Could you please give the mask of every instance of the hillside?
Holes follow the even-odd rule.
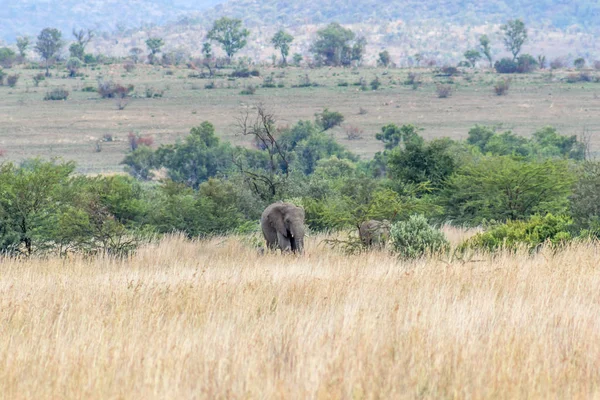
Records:
[[[570,2],[562,0],[545,0],[533,2],[522,0],[447,0],[442,2],[430,0],[364,0],[357,3],[339,0],[307,0],[302,2],[274,0],[134,0],[126,2],[115,0],[22,0],[13,2],[7,7],[0,7],[0,39],[12,42],[17,35],[24,34],[33,35],[48,26],[57,27],[64,31],[69,31],[74,27],[94,28],[104,32],[178,21],[179,26],[192,24],[207,25],[215,19],[224,15],[242,18],[247,24],[257,26],[275,25],[298,26],[338,21],[345,24],[364,23],[377,23],[402,20],[405,24],[429,20],[456,25],[472,26],[500,23],[510,18],[521,17],[529,24],[536,26],[547,26],[559,29],[573,28],[585,31],[599,30],[597,22],[600,18],[600,4],[593,0]]]
[[[111,31],[119,28],[129,28],[149,24],[159,24],[176,19],[182,13],[193,11],[199,11],[216,4],[221,0],[132,0],[128,1],[110,0],[20,0],[3,2],[0,8],[0,40],[11,42],[19,35],[35,35],[42,29],[49,26],[58,28],[69,33],[74,27],[93,28],[102,31]]]

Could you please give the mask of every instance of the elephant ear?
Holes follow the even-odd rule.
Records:
[[[272,215],[272,214],[268,216],[268,219],[270,223],[276,230],[278,232],[285,237],[287,237],[287,229],[284,223],[284,221],[281,215]]]

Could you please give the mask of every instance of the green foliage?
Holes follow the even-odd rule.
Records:
[[[442,188],[449,176],[453,173],[457,166],[456,162],[450,152],[452,142],[447,139],[439,139],[426,143],[423,141],[414,140],[407,143],[404,148],[398,146],[388,153],[387,167],[388,177],[393,180],[397,180],[404,183],[417,184],[429,182],[432,188],[437,189]]]
[[[497,61],[494,65],[496,72],[501,73],[507,73],[505,74],[516,73],[518,70],[518,66],[517,62],[509,58],[502,58],[501,60]]]
[[[302,55],[298,53],[294,53],[293,58],[293,62],[295,66],[300,66],[301,63],[303,59],[303,57]]]
[[[67,99],[69,95],[69,91],[63,88],[54,88],[46,93],[44,100],[65,100]]]
[[[427,219],[421,215],[413,215],[406,221],[400,221],[392,225],[390,232],[393,248],[402,258],[411,259],[421,258],[426,255],[438,253],[445,250],[449,247],[449,243],[442,232],[428,224]]]
[[[20,36],[22,37],[17,37],[16,44],[19,51],[20,56],[25,59],[26,53],[30,45],[30,38],[27,36]]]
[[[581,69],[585,66],[586,62],[584,58],[580,57],[576,59],[575,59],[573,63],[573,64],[577,69]]]
[[[201,183],[226,171],[232,166],[232,154],[230,145],[221,143],[215,132],[214,126],[208,122],[204,122],[198,127],[192,128],[189,135],[181,142],[171,145],[160,146],[155,153],[157,165],[167,168],[168,177],[176,182],[181,182],[193,188],[198,188]],[[133,167],[133,163],[128,166]]]
[[[568,198],[574,178],[565,161],[528,161],[508,156],[484,156],[460,167],[448,180],[447,184],[440,194],[440,203],[445,209],[444,214],[445,218],[457,224],[477,225],[487,220],[503,221],[525,219],[537,213],[564,213],[568,206]]]
[[[231,19],[226,17],[222,17],[214,22],[212,29],[207,33],[207,39],[216,41],[216,42],[220,43],[229,58],[232,58],[234,54],[243,48],[247,43],[247,39],[250,34],[249,30],[242,27],[242,21],[238,19]]]
[[[600,227],[600,163],[596,162],[585,162],[577,171],[577,179],[574,185],[572,194],[570,197],[570,211],[576,225],[581,229],[593,229],[597,232]]]
[[[355,34],[349,29],[344,28],[338,23],[331,23],[324,28],[320,29],[317,33],[317,37],[311,46],[310,50],[314,55],[318,63],[331,66],[349,65],[353,61],[361,61],[367,41],[361,37],[357,39]]]
[[[290,45],[294,39],[293,36],[281,29],[274,35],[271,41],[275,49],[280,50],[282,58],[282,64],[285,65],[287,64],[287,57],[289,53]]]
[[[381,51],[378,56],[378,64],[384,67],[388,67],[391,63],[391,57],[390,53],[387,50]]]
[[[75,58],[81,60],[83,60],[85,55],[85,51],[83,46],[81,44],[77,43],[72,43],[69,47],[70,58]]]
[[[537,60],[532,56],[528,54],[521,54],[517,59],[517,71],[520,73],[528,73],[532,72],[537,69],[539,65]]]
[[[513,61],[517,59],[523,45],[526,41],[528,36],[526,27],[523,21],[519,19],[509,20],[506,24],[501,26],[501,30],[504,35],[503,39],[505,46],[506,50],[512,53],[513,57]]]
[[[69,75],[72,77],[76,76],[76,75],[78,71],[82,66],[83,65],[82,61],[78,58],[71,57],[67,62],[65,66],[69,71]]]
[[[44,28],[38,36],[37,41],[35,47],[36,52],[46,61],[46,76],[50,75],[49,74],[49,60],[59,54],[64,44],[62,40],[62,33],[58,29],[52,28]]]
[[[128,154],[127,154],[125,158],[121,163],[125,165],[125,171],[132,175],[134,177],[141,180],[151,180],[154,176],[152,170],[157,168],[157,162],[155,152],[148,146],[138,146],[135,150]]]
[[[48,216],[56,212],[60,205],[59,187],[65,185],[74,168],[74,164],[70,163],[57,164],[38,160],[32,160],[19,167],[9,163],[0,165],[0,252],[12,254],[21,253],[30,255],[38,249],[45,248],[48,244],[49,238],[43,233],[51,227],[51,222]]]
[[[544,244],[548,244],[554,247],[563,245],[573,238],[572,234],[573,226],[571,218],[561,215],[546,214],[545,216],[535,215],[524,221],[508,221],[504,224],[498,225],[483,233],[479,233],[465,242],[460,247],[461,250],[471,249],[482,250],[492,252],[504,249],[510,251],[514,251],[522,248],[526,248],[531,251]]]
[[[381,127],[381,132],[376,134],[376,139],[382,141],[386,150],[392,149],[400,145],[412,142],[418,143],[419,142],[423,142],[423,139],[419,136],[418,132],[422,130],[413,125],[404,125],[400,127],[394,124],[389,124]]]
[[[146,40],[146,45],[150,51],[150,53],[148,57],[150,63],[153,63],[157,61],[156,55],[161,52],[161,49],[164,45],[164,40],[161,38],[155,37],[151,37]]]
[[[464,56],[468,61],[472,67],[476,67],[476,62],[482,57],[479,51],[475,50],[467,50],[464,54]]]
[[[5,47],[1,47],[0,50],[0,66],[9,68],[10,67],[11,67],[16,58],[16,54],[15,53],[12,49]]]
[[[479,39],[479,43],[481,52],[486,58],[488,60],[490,68],[493,66],[493,60],[492,56],[491,51],[490,41],[487,35],[482,35]]]
[[[344,120],[344,116],[340,113],[335,111],[329,111],[327,107],[320,113],[316,114],[316,123],[325,131],[330,129],[341,124]]]

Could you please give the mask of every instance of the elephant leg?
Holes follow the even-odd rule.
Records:
[[[289,239],[284,236],[279,232],[277,232],[277,237],[279,245],[279,247],[282,251],[283,252],[287,252],[291,251],[291,243]]]

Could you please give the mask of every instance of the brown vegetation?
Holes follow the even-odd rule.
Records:
[[[9,399],[34,398],[334,398],[590,398],[600,384],[599,291],[600,280],[595,245],[582,244],[555,254],[545,250],[535,256],[503,254],[494,259],[478,256],[467,262],[431,259],[409,263],[377,251],[351,257],[317,246],[319,238],[311,238],[305,257],[259,256],[254,249],[238,239],[217,239],[207,242],[188,242],[175,237],[141,250],[134,257],[122,260],[105,257],[91,259],[3,260],[0,335],[0,392]]]

